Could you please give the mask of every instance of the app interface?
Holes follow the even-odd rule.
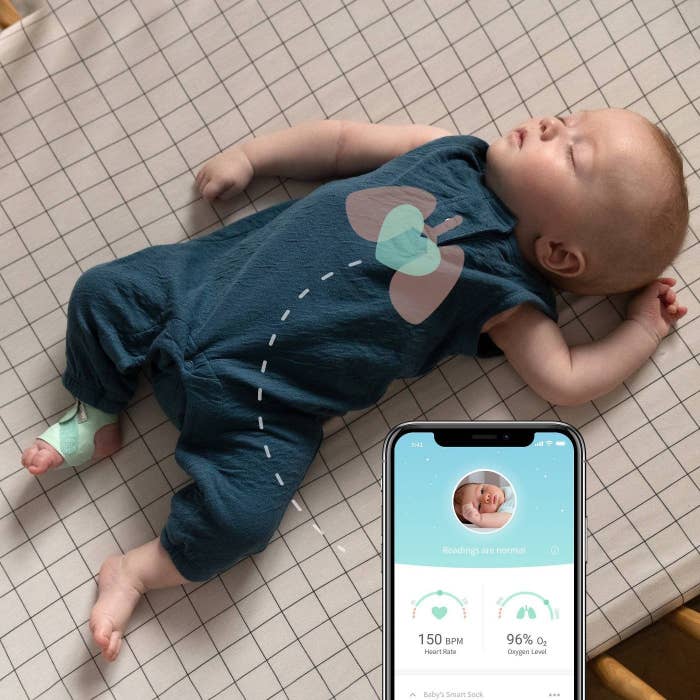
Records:
[[[559,432],[536,432],[533,442],[527,447],[445,447],[436,443],[432,432],[413,432],[400,436],[394,445],[394,586],[394,686],[396,699],[413,698],[574,698],[574,664],[575,602],[574,579],[575,521],[574,517],[575,453],[571,438]]]

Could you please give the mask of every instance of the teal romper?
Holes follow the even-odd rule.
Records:
[[[516,218],[483,182],[487,144],[476,136],[456,135],[433,140],[365,174],[326,183],[301,199],[282,202],[190,242],[153,246],[87,270],[78,280],[69,301],[64,386],[80,400],[109,412],[122,411],[135,392],[137,371],[143,366],[162,409],[180,431],[174,458],[193,480],[175,493],[161,540],[181,574],[191,580],[205,580],[267,545],[317,452],[325,419],[377,403],[394,379],[419,377],[453,354],[489,356],[501,352],[480,329],[495,314],[527,301],[556,321],[555,295],[542,276],[522,258],[513,233]]]

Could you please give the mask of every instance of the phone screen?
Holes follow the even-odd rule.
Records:
[[[387,561],[393,561],[386,607],[394,613],[389,625],[392,643],[384,652],[392,656],[394,698],[579,698],[576,690],[582,629],[582,529],[580,467],[575,466],[580,451],[572,434],[566,430],[530,431],[531,443],[520,446],[446,446],[437,442],[433,430],[401,433],[394,443],[390,481],[393,496],[389,516],[393,525]]]

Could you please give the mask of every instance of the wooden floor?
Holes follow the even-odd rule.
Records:
[[[669,700],[687,700],[700,699],[700,642],[685,634],[662,619],[612,648],[607,653],[625,666]],[[619,697],[604,687],[590,668],[586,669],[586,700],[618,700]],[[700,612],[700,596],[685,605]]]

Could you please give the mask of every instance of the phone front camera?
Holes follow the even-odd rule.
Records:
[[[507,441],[510,440],[510,434],[504,434],[503,439]]]

